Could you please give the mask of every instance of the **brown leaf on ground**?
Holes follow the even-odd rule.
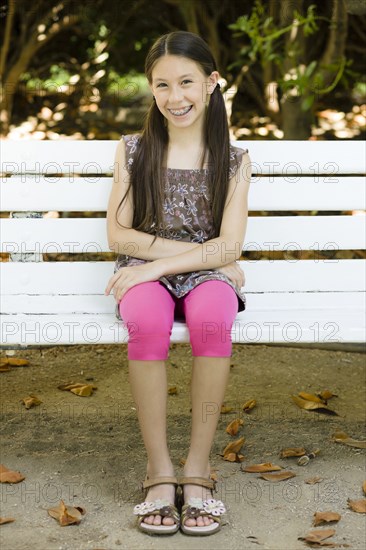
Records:
[[[316,526],[320,525],[324,523],[334,522],[338,522],[341,518],[341,515],[338,513],[330,511],[325,511],[327,512],[318,512],[314,513],[313,525]]]
[[[334,546],[334,543],[332,543],[322,542],[326,539],[334,535],[336,531],[334,530],[336,529],[325,529],[323,530],[315,530],[311,531],[304,537],[298,537],[298,540],[302,540],[309,543],[315,543],[321,546]]]
[[[296,476],[297,475],[293,472],[289,471],[281,471],[283,472],[273,473],[274,474],[268,473],[264,473],[259,476],[259,477],[264,479],[268,481],[275,482],[282,481]]]
[[[275,465],[271,464],[273,463],[261,463],[259,464],[255,464],[244,467],[245,468],[241,467],[241,470],[245,472],[253,473],[266,472],[282,470],[281,466]]]
[[[308,484],[314,484],[319,483],[324,479],[318,476],[314,476],[303,481]]]
[[[302,456],[306,454],[306,452],[305,448],[301,447],[296,447],[298,448],[286,448],[281,450],[280,454],[280,458],[295,457],[297,457]]]
[[[292,395],[294,396],[291,396],[296,405],[300,408],[309,411],[313,411],[325,414],[333,415],[337,415],[338,417],[338,413],[330,409],[323,403],[318,403],[316,402],[303,399],[300,397],[296,396]]]
[[[0,482],[3,483],[17,483],[22,481],[26,478],[19,472],[18,472],[10,470],[3,465],[0,465]]]
[[[0,517],[0,525],[7,524],[5,523],[10,523],[15,521],[15,518],[5,517]]]
[[[356,440],[348,436],[349,435],[344,432],[340,431],[339,432],[335,432],[332,436],[333,441],[350,446],[358,448],[366,448],[366,440]]]
[[[323,403],[323,400],[319,397],[315,395],[304,392],[301,392],[297,395],[301,398],[306,400],[315,402],[319,403]]]
[[[0,364],[3,365],[7,365],[17,367],[29,366],[29,361],[26,359],[11,357],[7,358],[3,358],[0,360]]]
[[[328,390],[325,390],[318,394],[317,395],[326,403],[328,400],[329,399],[333,397],[338,397],[338,395],[336,394],[334,394]]]
[[[93,391],[98,388],[97,387],[97,386],[91,384],[81,383],[70,383],[66,384],[58,385],[58,389],[65,391],[70,391],[75,394],[79,396],[83,396],[84,397],[92,395]]]
[[[254,399],[250,399],[252,400],[249,400],[243,404],[242,409],[245,413],[247,413],[251,410],[256,406],[256,400]]]
[[[245,458],[245,456],[244,455],[232,452],[230,453],[228,453],[223,456],[224,460],[232,462],[242,462]]]
[[[170,386],[168,389],[168,395],[176,395],[178,392],[177,387],[175,386]]]
[[[221,407],[220,412],[220,414],[227,414],[233,411],[233,407],[229,407],[223,404]]]
[[[243,444],[244,444],[245,439],[246,438],[242,437],[230,443],[224,448],[222,455],[224,456],[230,453],[239,453]]]
[[[29,395],[21,400],[24,404],[26,409],[29,409],[36,406],[40,405],[42,402],[38,397],[32,394]]]
[[[242,424],[243,426],[244,421],[241,419],[237,418],[230,422],[226,428],[226,432],[233,436],[237,435],[239,429]]]
[[[353,500],[349,499],[346,501],[348,502],[348,506],[355,512],[362,513],[366,513],[366,499]]]
[[[366,494],[366,479],[363,483],[362,488],[364,493]]]
[[[55,519],[58,520],[61,526],[65,526],[73,524],[79,524],[82,518],[82,515],[85,515],[86,512],[84,508],[80,507],[74,507],[66,505],[61,499],[59,506],[54,508],[48,509],[48,514]]]

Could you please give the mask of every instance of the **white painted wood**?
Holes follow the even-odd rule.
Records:
[[[366,246],[366,216],[362,215],[354,216],[285,216],[249,217],[248,222],[244,250],[252,251],[267,250],[319,250],[361,249]],[[1,240],[0,245],[3,252],[35,251],[44,253],[67,252],[81,252],[86,253],[110,251],[108,247],[105,218],[65,218],[61,219],[0,219]]]
[[[252,177],[249,196],[249,211],[257,211],[268,210],[273,211],[300,210],[343,211],[359,209],[366,209],[366,182],[365,177],[347,176],[340,176],[336,178],[316,177],[302,177],[293,183],[290,178],[276,177]],[[5,178],[0,188],[1,194],[0,206],[2,211],[78,211],[83,212],[106,211],[112,183],[112,177],[103,177],[93,178],[91,182],[86,178],[77,178],[73,176],[69,178],[56,177],[52,179],[41,176],[37,178],[30,178],[26,176],[14,176],[9,178]]]
[[[245,291],[247,303],[247,315],[250,319],[252,312],[259,311],[263,312],[284,310],[289,311],[301,309],[305,310],[327,310],[330,315],[332,310],[338,309],[351,310],[363,310],[366,295],[360,291],[356,292],[341,291],[335,292],[326,291],[318,292],[313,291],[303,292],[286,292],[282,291],[274,292],[258,293]],[[31,314],[110,314],[115,310],[115,301],[112,295],[107,297],[99,294],[70,294],[66,295],[44,294],[33,294],[20,293],[16,294],[3,295],[1,301],[2,311],[7,314],[18,314],[22,313]]]
[[[320,310],[258,311],[240,313],[233,326],[232,337],[234,343],[275,343],[283,342],[295,344],[299,342],[318,343],[363,342],[365,333],[364,316],[361,310],[346,310],[340,309],[329,312]],[[1,320],[1,346],[8,347],[15,345],[71,345],[76,344],[127,343],[128,337],[124,324],[116,320],[114,314],[106,315],[18,315],[4,315]],[[189,342],[189,333],[185,323],[175,321],[170,342]]]
[[[271,174],[275,173],[292,174],[302,173],[312,175],[316,173],[332,175],[339,174],[364,174],[366,162],[366,149],[363,141],[352,140],[326,141],[274,141],[270,140],[252,141],[232,141],[232,144],[242,148],[248,148],[253,168],[253,174]],[[24,173],[72,173],[99,174],[112,173],[117,140],[64,140],[44,141],[26,140],[16,141],[6,140],[1,142],[1,159],[0,172],[17,174]]]
[[[365,290],[366,260],[347,260],[323,261],[303,260],[288,262],[283,260],[267,261],[241,261],[239,265],[243,268],[246,278],[245,291],[250,293],[295,292],[361,292]],[[18,262],[5,262],[0,264],[2,276],[2,295],[73,295],[103,295],[109,279],[113,273],[114,262],[48,262],[23,264]]]

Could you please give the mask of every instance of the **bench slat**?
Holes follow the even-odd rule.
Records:
[[[324,177],[301,177],[299,181],[293,182],[279,176],[274,179],[269,177],[253,178],[251,184],[249,198],[249,211],[274,210],[320,210],[325,211],[336,210],[345,211],[366,208],[366,186],[364,177],[348,176],[337,176],[333,182]],[[2,211],[47,211],[51,210],[62,211],[106,211],[112,183],[112,177],[101,177],[91,183],[85,178],[59,178],[59,181],[52,181],[41,176],[38,182],[29,178],[24,182],[25,176],[14,176],[5,180],[1,187],[1,199],[0,203]]]
[[[334,250],[343,249],[361,249],[366,247],[366,216],[362,215],[346,216],[283,216],[249,217],[248,222],[244,250],[301,250],[324,249]],[[35,251],[44,253],[63,252],[80,252],[89,253],[110,251],[107,243],[106,226],[106,218],[26,219],[0,219],[1,243],[1,251],[6,252]]]
[[[310,343],[351,342],[363,342],[365,334],[364,315],[362,310],[348,310],[338,309],[331,312],[318,310],[258,311],[240,313],[233,325],[232,338],[234,343],[289,343],[306,342]],[[105,315],[28,315],[20,314],[16,316],[4,316],[1,325],[1,345],[8,347],[15,345],[54,345],[115,343],[127,343],[127,331],[122,323],[117,321],[114,314]],[[189,342],[189,334],[185,323],[175,321],[170,342]],[[226,338],[226,332],[221,336]],[[212,331],[212,325],[208,328]]]
[[[315,173],[324,174],[365,174],[366,151],[363,140],[317,141],[274,141],[270,140],[256,141],[232,141],[232,144],[242,148],[248,148],[253,166],[253,174],[271,174],[275,173],[296,174],[302,173],[311,175]],[[1,152],[2,160],[0,168],[0,172],[17,173],[95,173],[99,174],[112,173],[117,140],[87,140],[37,141],[28,139],[14,142],[8,140],[1,142]]]
[[[350,260],[323,261],[301,260],[293,262],[282,260],[269,261],[264,260],[256,262],[248,261],[241,261],[240,265],[244,270],[247,281],[245,287],[245,292],[322,292],[363,291],[365,286],[366,260]],[[36,263],[6,262],[1,264],[2,278],[2,296],[31,294],[38,295],[77,295],[97,295],[104,295],[104,291],[108,281],[113,273],[114,262],[44,262]]]
[[[92,294],[75,295],[42,295],[16,294],[2,296],[2,311],[11,314],[23,313],[30,314],[107,314],[114,311],[115,303],[113,296],[108,296]],[[342,308],[349,310],[361,309],[365,296],[362,292],[292,292],[255,293],[246,291],[248,319],[254,311],[268,311],[272,310],[279,311],[284,310],[288,311],[301,309],[326,310],[331,314],[331,310]]]

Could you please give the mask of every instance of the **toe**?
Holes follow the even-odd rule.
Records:
[[[164,517],[162,521],[163,525],[167,525],[170,526],[174,524],[175,523],[173,519],[173,518],[168,517]]]
[[[155,516],[146,516],[143,520],[143,522],[148,524],[151,525],[153,521],[154,517]]]
[[[196,526],[196,520],[192,518],[188,518],[185,522],[184,524],[189,527],[193,527]]]
[[[154,520],[153,524],[156,525],[161,525],[161,516],[159,515],[155,515],[154,518]]]

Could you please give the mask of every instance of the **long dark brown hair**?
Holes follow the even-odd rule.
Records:
[[[163,216],[164,188],[163,163],[166,158],[169,137],[164,117],[153,100],[146,115],[137,150],[134,155],[129,186],[117,209],[116,217],[132,186],[134,212],[132,228],[156,235],[152,243],[153,244],[158,236],[165,236],[165,226]],[[206,112],[204,126],[204,138],[205,150],[208,154],[208,184],[215,236],[216,238],[219,234],[228,187],[229,179],[230,148],[229,131],[224,100],[219,86],[217,85],[210,98]],[[196,62],[207,76],[217,69],[216,62],[206,42],[196,34],[184,31],[176,31],[161,36],[153,45],[147,55],[145,63],[145,74],[150,84],[152,83],[152,71],[159,58],[166,55],[180,56]]]

